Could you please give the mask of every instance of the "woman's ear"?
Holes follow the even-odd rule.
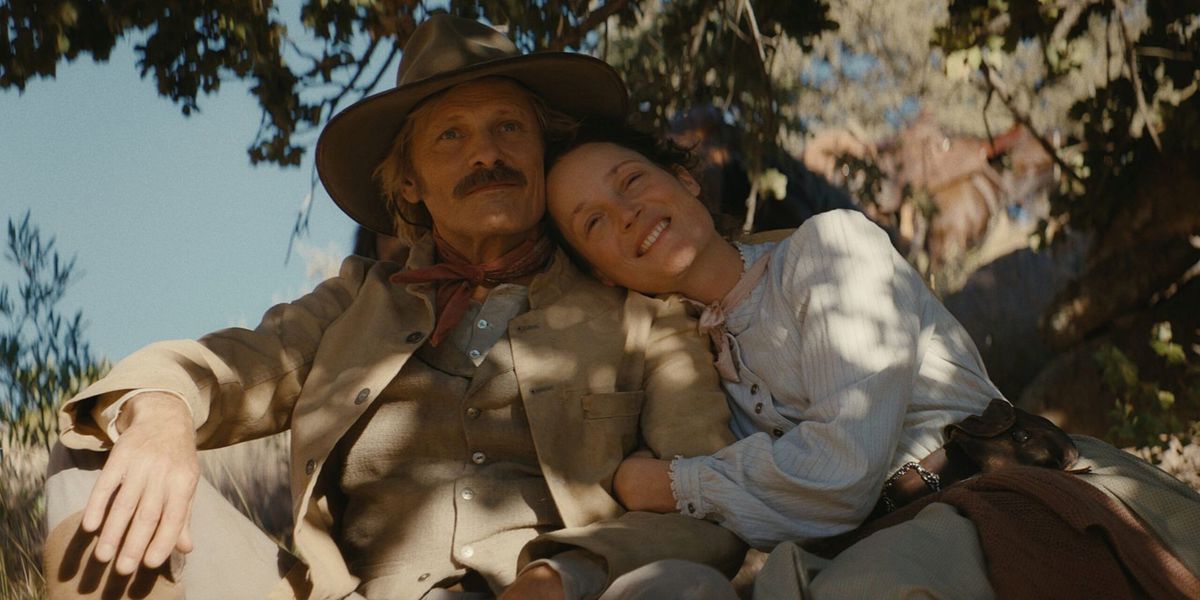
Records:
[[[592,274],[596,279],[605,285],[611,287],[617,287],[615,282],[602,273],[594,269],[593,268]]]
[[[701,187],[688,170],[684,167],[680,165],[675,165],[674,169],[676,177],[689,193],[698,198],[700,195]]]

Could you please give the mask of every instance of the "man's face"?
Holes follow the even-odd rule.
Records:
[[[459,85],[433,100],[416,115],[409,150],[414,173],[404,184],[403,195],[407,202],[424,202],[438,232],[456,249],[475,260],[493,258],[527,239],[545,211],[542,132],[528,92],[513,82],[501,79],[485,79]]]

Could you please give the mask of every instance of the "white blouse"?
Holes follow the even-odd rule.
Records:
[[[681,514],[718,521],[757,548],[769,548],[784,540],[802,541],[839,534],[857,526],[873,510],[885,478],[907,461],[919,460],[943,445],[943,426],[982,412],[991,399],[1003,397],[987,376],[976,347],[963,328],[925,286],[921,278],[893,248],[886,234],[857,211],[835,210],[813,217],[782,242],[740,247],[745,265],[771,251],[770,268],[748,298],[728,315],[727,328],[734,338],[732,349],[741,381],[725,383],[733,414],[732,428],[741,440],[711,456],[675,459],[671,466],[672,488]]]

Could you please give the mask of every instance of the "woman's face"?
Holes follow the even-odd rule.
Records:
[[[697,260],[711,244],[724,242],[715,230],[711,216],[698,198],[700,188],[682,167],[675,172],[664,170],[639,153],[611,143],[587,143],[569,152],[558,161],[547,175],[547,207],[551,217],[569,244],[591,264],[599,279],[645,293],[662,293],[679,291]]]

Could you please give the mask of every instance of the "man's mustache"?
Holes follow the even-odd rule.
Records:
[[[525,185],[527,181],[522,172],[507,165],[501,164],[489,169],[484,168],[474,171],[462,179],[453,189],[453,195],[457,198],[462,198],[481,187],[499,183],[506,184]]]

